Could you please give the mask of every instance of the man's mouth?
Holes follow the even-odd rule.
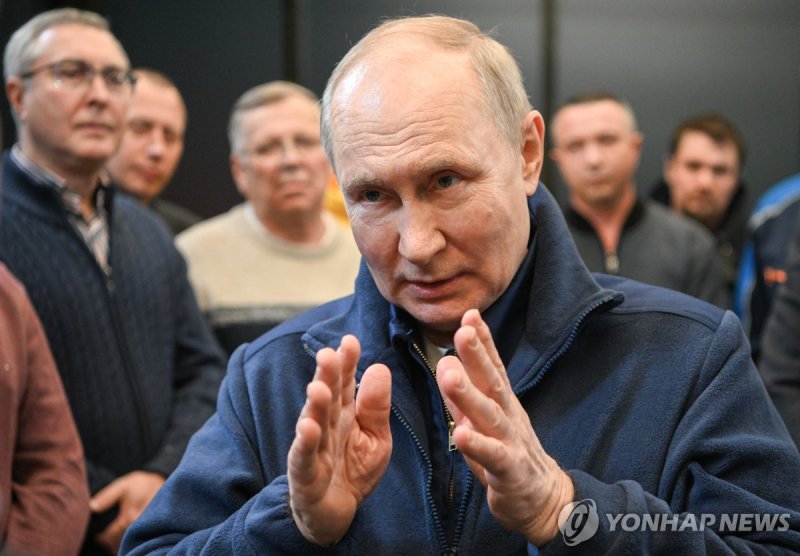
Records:
[[[453,293],[459,275],[457,274],[446,278],[438,279],[406,280],[406,283],[415,297],[426,299],[432,299],[445,296]]]

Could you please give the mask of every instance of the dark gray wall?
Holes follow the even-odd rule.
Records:
[[[645,136],[645,144],[638,176],[639,190],[647,190],[660,175],[663,158],[673,126],[680,120],[702,111],[715,110],[729,118],[740,128],[750,148],[750,155],[744,171],[745,180],[752,189],[759,190],[800,169],[800,2],[796,0],[605,0],[599,3],[583,0],[558,0],[556,36],[556,97],[558,102],[583,89],[602,88],[616,92],[629,100],[637,114],[639,125]]]
[[[744,178],[758,191],[782,177],[800,170],[800,0],[561,0],[239,0],[167,0],[47,2],[43,0],[4,0],[0,13],[3,44],[11,30],[42,9],[68,4],[94,9],[110,17],[114,31],[128,50],[133,64],[156,67],[174,78],[185,95],[190,115],[186,149],[179,171],[166,195],[207,216],[224,211],[239,200],[228,170],[227,118],[233,101],[248,87],[272,79],[293,78],[320,94],[336,61],[382,17],[436,12],[469,18],[509,46],[521,64],[530,98],[536,107],[546,106],[548,90],[554,91],[554,103],[585,89],[607,88],[630,99],[647,140],[638,176],[640,189],[647,190],[659,174],[668,136],[676,121],[703,110],[719,110],[739,125],[752,148]],[[554,80],[546,85],[543,39],[546,21],[542,14],[546,4],[554,5]],[[6,134],[6,145],[13,141],[13,132]]]
[[[216,214],[241,201],[230,176],[228,161],[227,123],[230,110],[236,99],[247,89],[265,81],[283,78],[285,71],[284,62],[281,0],[240,0],[230,3],[211,0],[171,0],[163,1],[142,0],[134,2],[109,2],[108,15],[115,33],[125,47],[134,65],[153,67],[164,72],[174,80],[183,94],[187,105],[188,119],[184,157],[165,196],[176,200],[205,216]]]

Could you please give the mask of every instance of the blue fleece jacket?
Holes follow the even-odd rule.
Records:
[[[392,554],[543,554],[607,552],[693,554],[707,551],[744,550],[757,544],[789,550],[800,550],[800,458],[757,376],[736,317],[681,294],[615,278],[589,274],[578,255],[557,205],[542,185],[530,201],[534,239],[528,256],[534,259],[527,304],[507,306],[511,319],[521,311],[524,328],[505,362],[511,384],[528,413],[545,450],[572,476],[577,500],[591,499],[599,515],[597,533],[573,548],[560,536],[538,548],[498,524],[487,506],[485,490],[464,465],[457,466],[458,498],[444,523],[433,493],[448,478],[441,466],[434,472],[433,451],[447,448],[428,440],[441,435],[439,420],[427,420],[410,377],[425,370],[411,366],[393,336],[392,312],[363,265],[354,296],[329,304],[285,324],[234,354],[219,397],[217,414],[193,437],[182,463],[124,539],[123,554],[186,553],[230,554],[327,553]],[[346,332],[359,336],[363,349],[357,377],[373,362],[386,362],[393,374],[391,423],[393,450],[388,469],[375,491],[363,502],[345,538],[326,550],[306,542],[292,521],[288,504],[286,457],[314,367],[313,353],[324,346],[336,346]],[[788,531],[717,533],[709,528],[658,533],[623,531],[613,516],[626,512],[664,514],[780,513]]]

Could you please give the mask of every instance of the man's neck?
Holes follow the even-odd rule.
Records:
[[[632,184],[626,188],[621,196],[613,202],[602,205],[589,205],[574,195],[570,199],[571,205],[582,217],[588,221],[595,230],[606,254],[616,253],[622,231],[629,215],[634,206],[636,199],[635,188]]]
[[[326,225],[321,211],[306,215],[295,215],[284,216],[259,213],[256,209],[256,214],[264,227],[273,235],[285,241],[298,244],[313,245],[320,243],[325,235]]]

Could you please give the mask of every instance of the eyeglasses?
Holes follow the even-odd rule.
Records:
[[[20,75],[24,79],[28,79],[43,71],[52,71],[54,87],[77,90],[88,87],[98,73],[101,77],[108,91],[113,94],[122,94],[131,92],[136,80],[135,76],[130,70],[114,67],[107,67],[99,70],[82,60],[67,59],[47,64],[31,70]]]
[[[277,139],[271,140],[252,148],[243,150],[244,153],[264,160],[268,160],[272,161],[280,159],[287,153],[290,147],[300,156],[305,156],[311,152],[315,152],[321,147],[321,142],[317,137],[300,136],[284,139]]]

